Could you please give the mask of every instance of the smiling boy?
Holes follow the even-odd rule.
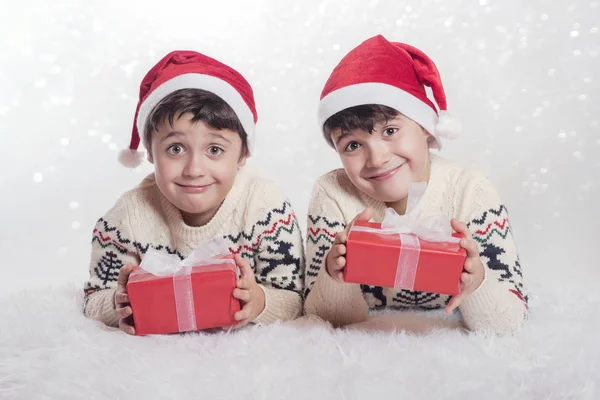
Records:
[[[140,87],[140,96],[129,149],[122,153],[121,162],[130,167],[138,165],[142,154],[137,149],[142,139],[155,170],[137,187],[123,195],[109,212],[97,222],[93,233],[89,280],[85,283],[84,314],[131,334],[135,333],[126,285],[133,267],[140,264],[148,248],[176,255],[183,259],[205,240],[222,237],[235,257],[242,274],[232,295],[242,302],[243,308],[233,316],[243,326],[249,323],[267,324],[279,320],[293,319],[301,313],[304,266],[303,244],[297,220],[290,204],[275,184],[256,175],[245,167],[246,160],[251,154],[257,117],[252,88],[242,75],[223,63],[194,51],[174,51],[166,56],[147,73]]]
[[[518,329],[527,318],[527,291],[523,283],[521,268],[505,207],[493,186],[481,173],[431,153],[429,148],[440,148],[442,138],[455,135],[457,126],[446,113],[446,99],[439,74],[433,62],[421,51],[406,44],[389,42],[383,36],[376,36],[364,42],[345,56],[334,70],[325,85],[319,106],[319,121],[326,140],[335,149],[344,167],[319,177],[314,187],[309,209],[308,227],[305,313],[327,320],[336,326],[364,323],[369,317],[369,312],[376,309],[423,310],[445,309],[448,314],[458,307],[468,329],[504,333]],[[460,243],[468,252],[461,278],[461,294],[454,297],[438,294],[354,284],[342,282],[348,233],[354,219],[381,221],[387,207],[392,208],[399,214],[405,214],[409,185],[415,182],[427,182],[427,188],[419,204],[423,218],[443,215],[453,218],[452,227],[467,237]],[[425,92],[425,86],[430,86],[441,115]]]

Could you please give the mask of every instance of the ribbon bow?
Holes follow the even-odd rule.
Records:
[[[380,228],[376,228],[367,226],[355,225],[351,228],[350,232],[356,231],[372,233],[378,235],[398,235],[400,240],[400,248],[393,287],[402,289],[413,290],[421,251],[421,239],[432,242],[456,242],[460,240],[452,236],[452,229],[449,217],[445,216],[421,217],[422,211],[419,203],[426,189],[426,182],[417,182],[409,185],[406,214],[401,216],[393,208],[387,208]]]
[[[194,303],[194,296],[191,277],[192,267],[203,266],[216,266],[225,269],[227,264],[234,264],[236,271],[236,275],[239,275],[235,261],[230,258],[219,258],[219,256],[230,253],[223,238],[214,238],[200,244],[198,248],[194,249],[188,257],[181,261],[177,255],[166,254],[151,248],[147,250],[140,265],[140,270],[133,271],[132,275],[149,273],[158,277],[173,277],[173,287],[179,332],[193,331],[197,330],[196,317]]]
[[[406,213],[400,216],[393,208],[387,208],[384,215],[381,225],[381,233],[413,234],[424,240],[434,242],[453,242],[458,240],[452,236],[453,230],[450,223],[451,218],[443,215],[427,217],[422,217],[422,211],[419,203],[425,191],[427,185],[426,182],[417,182],[409,185]]]
[[[230,253],[224,239],[220,238],[214,238],[201,243],[196,249],[195,248],[187,258],[180,260],[178,256],[173,254],[166,254],[152,248],[148,249],[140,265],[140,268],[153,275],[160,277],[183,275],[187,275],[191,272],[191,267],[206,265],[222,264],[231,263],[232,261],[228,259],[219,259],[218,256]]]

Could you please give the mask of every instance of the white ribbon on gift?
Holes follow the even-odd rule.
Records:
[[[149,273],[158,277],[173,277],[174,292],[179,332],[197,331],[191,275],[192,267],[220,264],[233,264],[237,270],[236,262],[229,258],[217,258],[220,256],[229,253],[225,240],[221,238],[214,238],[200,244],[198,248],[194,249],[188,257],[181,261],[176,254],[166,254],[149,247],[144,256],[140,265],[141,270],[134,271],[131,275]]]
[[[424,194],[427,186],[427,182],[417,182],[409,185],[406,211],[405,215],[400,215],[392,208],[386,209],[380,228],[376,228],[361,226],[353,226],[349,232],[366,232],[381,235],[400,235],[400,252],[395,275],[394,288],[413,290],[421,248],[420,240],[424,240],[432,242],[456,242],[460,240],[452,236],[453,230],[450,223],[451,218],[446,216],[440,216],[422,217],[422,211],[420,205],[420,201]]]

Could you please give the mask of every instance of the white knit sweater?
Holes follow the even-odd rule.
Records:
[[[506,210],[495,189],[481,173],[436,155],[432,154],[430,177],[427,189],[421,201],[422,217],[441,215],[457,218],[467,224],[480,250],[480,256],[485,268],[485,278],[479,288],[465,298],[459,308],[466,324],[471,330],[490,330],[500,333],[516,330],[527,317],[527,305],[528,295],[523,283],[521,269]],[[362,321],[367,317],[369,309],[394,308],[438,309],[444,307],[452,297],[438,294],[337,282],[328,275],[325,268],[325,260],[336,233],[342,230],[353,218],[367,207],[374,209],[373,221],[381,222],[386,208],[385,204],[370,197],[357,189],[351,182],[342,168],[322,176],[315,184],[309,208],[307,240],[307,256],[308,264],[305,283],[305,313],[317,315],[339,326]]]
[[[296,217],[289,203],[275,184],[256,175],[243,166],[238,173],[234,185],[214,217],[204,226],[192,227],[185,224],[179,211],[160,193],[153,174],[145,178],[138,187],[124,194],[107,214],[98,221],[93,232],[90,271],[90,278],[85,285],[84,314],[112,326],[118,325],[113,297],[120,268],[130,262],[138,266],[149,247],[184,258],[202,241],[215,237],[225,238],[231,253],[239,253],[250,262],[258,282],[265,293],[266,307],[254,322],[267,324],[277,320],[293,319],[301,314],[304,267],[303,243]]]

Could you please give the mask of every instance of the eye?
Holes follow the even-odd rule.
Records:
[[[170,146],[169,146],[167,150],[168,153],[172,155],[178,155],[184,152],[184,149],[182,145],[178,144],[174,144]]]
[[[354,151],[360,147],[361,146],[358,142],[354,141],[352,141],[345,146],[344,151],[346,152],[350,152]]]
[[[383,133],[384,136],[391,136],[395,134],[398,130],[397,128],[386,128]]]
[[[224,151],[221,147],[213,145],[211,146],[210,146],[208,150],[211,155],[216,156],[217,156],[223,153]]]

